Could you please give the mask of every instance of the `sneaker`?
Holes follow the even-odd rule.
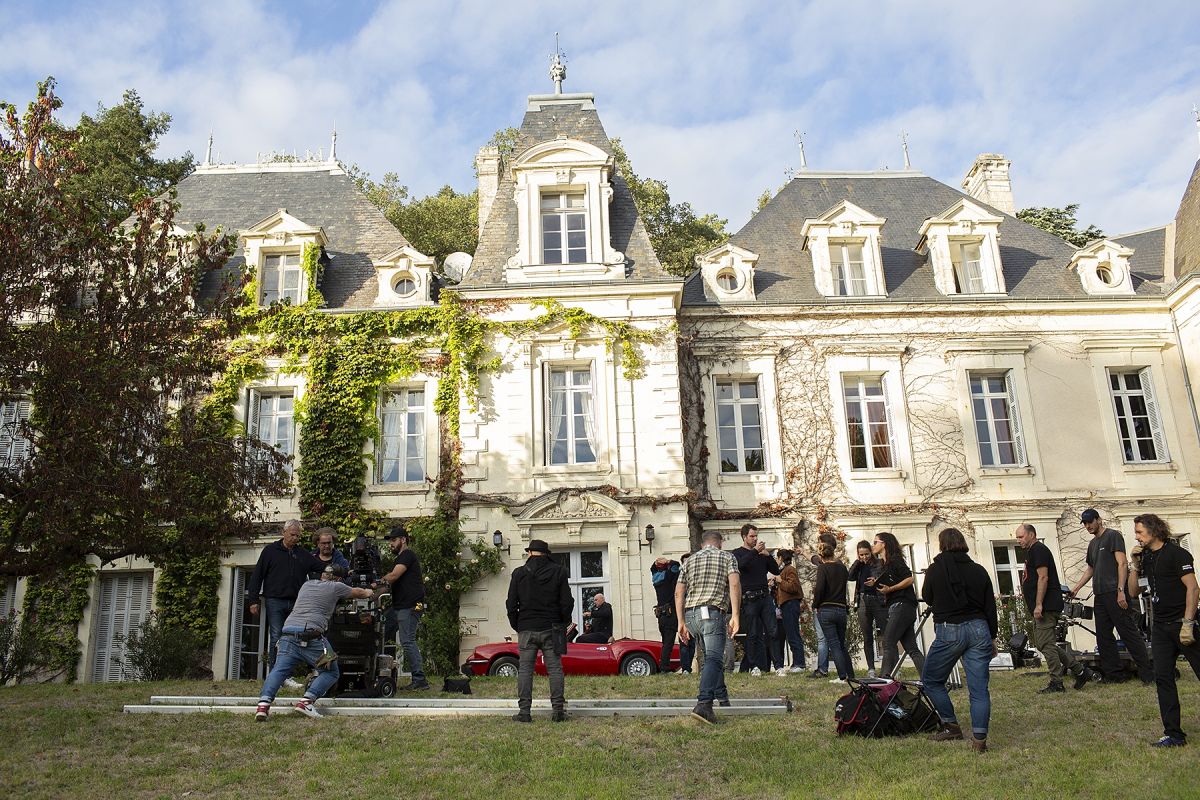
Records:
[[[257,705],[255,716],[256,721],[261,722],[267,721],[270,711],[271,703],[267,702],[259,702]]]
[[[295,704],[295,710],[307,716],[320,719],[322,716],[311,700],[304,698]]]
[[[838,684],[845,683],[845,679],[838,677],[829,680],[829,684]]]
[[[398,691],[414,691],[432,689],[431,684],[427,681],[423,680],[421,681],[413,681],[406,685],[398,687]]]
[[[1186,745],[1186,739],[1173,737],[1168,735],[1165,735],[1155,742],[1150,746],[1161,748],[1176,747],[1181,747]]]
[[[971,748],[977,753],[983,753],[987,751],[987,742],[986,737],[982,739],[975,737],[977,736],[972,735],[969,740]]]
[[[877,676],[875,670],[871,669],[867,671],[866,677],[869,679],[875,679]]]
[[[759,677],[763,674],[761,670],[757,667],[753,667],[750,671],[750,675],[755,677]]]
[[[948,723],[942,722],[939,731],[930,736],[928,740],[937,742],[959,740],[964,739],[960,725],[956,723]]]
[[[800,674],[806,672],[806,668],[802,666],[793,666],[787,671],[793,674]]]
[[[567,721],[567,714],[565,709],[556,709],[552,711],[552,716],[551,718],[552,722],[563,722]]]
[[[532,718],[530,714],[526,712],[519,712],[511,717],[512,721],[520,723],[532,723]]]
[[[783,668],[779,668],[779,669],[775,671],[776,676],[780,677],[784,677],[788,674],[787,670]]]
[[[304,688],[304,685],[293,678],[289,677],[284,681],[283,686],[292,689],[300,690]]]
[[[698,703],[691,712],[691,716],[707,724],[717,724],[717,718],[712,709],[711,703]]]
[[[1061,693],[1066,691],[1061,680],[1055,679],[1051,679],[1049,683],[1043,688],[1037,691],[1040,694]]]

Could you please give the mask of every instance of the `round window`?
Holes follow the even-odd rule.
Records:
[[[407,274],[397,277],[392,286],[394,293],[402,297],[406,297],[416,292],[416,284],[412,276]]]
[[[1117,285],[1118,281],[1115,271],[1109,262],[1102,262],[1096,268],[1096,276],[1101,283],[1108,287],[1113,287]]]
[[[720,271],[716,277],[717,286],[722,290],[728,292],[733,292],[737,290],[740,284],[737,274],[732,270],[726,270]]]

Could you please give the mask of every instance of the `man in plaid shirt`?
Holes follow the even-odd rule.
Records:
[[[741,594],[740,575],[736,561],[730,553],[721,550],[722,536],[718,531],[708,530],[702,536],[702,549],[690,557],[682,566],[675,594],[676,613],[679,620],[679,637],[684,644],[695,637],[703,641],[705,657],[702,667],[697,704],[691,715],[708,724],[714,724],[717,718],[713,711],[713,700],[718,697],[727,697],[722,660],[725,650],[726,636],[732,637],[738,632]]]

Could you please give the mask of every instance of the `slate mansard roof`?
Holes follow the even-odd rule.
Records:
[[[826,298],[817,291],[810,251],[801,249],[804,220],[818,217],[845,199],[886,221],[882,229],[881,249],[888,301],[971,302],[970,296],[948,297],[937,290],[928,256],[915,250],[924,220],[940,215],[964,197],[1002,218],[999,245],[1007,296],[1014,299],[1087,299],[1078,275],[1067,267],[1076,249],[1062,239],[1000,211],[938,181],[915,171],[889,171],[868,173],[799,173],[731,239],[732,243],[759,255],[755,268],[756,302],[762,304],[849,304],[878,301],[874,298]],[[1136,294],[1162,295],[1163,261],[1163,230],[1158,228],[1157,240],[1151,230],[1119,241],[1138,250],[1130,262]],[[704,297],[699,271],[690,277],[684,291],[683,304],[692,306],[717,305]]]
[[[611,156],[613,148],[590,98],[572,102],[566,97],[560,101],[538,96],[532,99],[521,125],[512,156],[517,156],[530,147],[563,136],[593,145]],[[506,263],[518,251],[518,219],[511,168],[505,163],[499,182],[496,197],[482,231],[470,270],[461,285],[466,289],[505,285],[504,271]],[[626,256],[627,280],[644,282],[655,281],[679,282],[680,278],[671,275],[664,270],[655,253],[645,228],[639,216],[629,186],[615,171],[610,180],[614,193],[609,208],[612,247]]]
[[[377,286],[373,262],[409,242],[357,188],[352,180],[338,166],[327,163],[202,167],[177,185],[177,197],[180,207],[175,223],[187,231],[202,222],[210,233],[218,228],[232,234],[251,227],[282,208],[311,226],[323,228],[328,239],[327,253],[332,259],[323,272],[320,288],[329,308],[370,308],[376,296]],[[222,277],[212,274],[201,289],[201,297],[215,292]],[[236,267],[244,262],[240,246],[229,266]]]

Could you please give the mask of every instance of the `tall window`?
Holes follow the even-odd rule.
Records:
[[[425,478],[425,391],[417,389],[401,389],[385,392],[381,402],[381,433],[380,437],[381,455],[378,461],[379,483],[423,482]]]
[[[563,367],[548,369],[549,381],[547,419],[548,464],[553,465],[596,463],[596,438],[592,373],[588,367]]]
[[[844,375],[842,379],[844,395],[851,468],[857,470],[893,468],[895,464],[892,441],[892,430],[883,377]]]
[[[1021,582],[1026,554],[1024,549],[1016,544],[994,543],[992,547],[994,561],[996,568],[996,577],[998,593],[1002,595],[1018,595],[1021,591]],[[1058,587],[1050,587],[1050,591],[1058,591]]]
[[[247,421],[247,433],[273,447],[286,457],[294,454],[294,399],[292,393],[276,394],[265,394],[252,389],[249,394],[249,417]],[[290,475],[291,467],[290,463],[287,468]]]
[[[301,271],[299,254],[271,254],[264,257],[261,280],[262,294],[262,305],[267,306],[273,303],[287,300],[297,306],[301,301]]]
[[[30,400],[19,398],[0,402],[0,469],[18,469],[30,457],[31,443],[25,435],[24,426],[28,421],[31,409]]]
[[[716,407],[721,473],[740,473],[763,472],[765,468],[765,454],[763,440],[760,403],[757,379],[716,381]]]
[[[568,582],[574,599],[573,619],[582,632],[584,625],[583,612],[594,610],[594,597],[598,594],[604,594],[607,600],[611,600],[609,594],[608,549],[580,551],[561,551],[556,548],[551,558],[568,571],[569,578]]]
[[[863,245],[859,243],[845,243],[831,242],[829,246],[834,292],[838,296],[862,296],[867,294],[867,286],[863,255]]]
[[[102,574],[99,578],[99,589],[94,638],[95,644],[91,677],[93,682],[120,681],[134,677],[126,672],[126,642],[129,635],[138,631],[139,626],[150,616],[153,600],[153,573],[148,572]]]
[[[1109,374],[1111,392],[1124,461],[1128,463],[1159,462],[1168,460],[1158,405],[1155,396],[1150,372],[1147,368],[1142,370],[1115,372]]]
[[[541,195],[541,212],[543,247],[543,264],[583,263],[587,261],[587,245],[586,214],[584,210],[584,194],[556,192]]]
[[[982,267],[981,247],[979,243],[951,243],[951,253],[954,270],[956,292],[964,294],[975,294],[984,292],[984,281]]]
[[[982,467],[1021,466],[1027,463],[1018,410],[1011,373],[1007,372],[998,374],[970,374],[969,379],[973,413]]]

